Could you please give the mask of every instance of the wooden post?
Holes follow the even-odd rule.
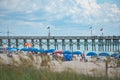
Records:
[[[105,60],[105,71],[107,77],[108,75],[108,62],[109,61]]]

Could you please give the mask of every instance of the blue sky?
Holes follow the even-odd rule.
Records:
[[[105,36],[119,35],[120,37],[120,0],[0,0],[0,35],[5,36],[8,34],[6,33],[8,30],[9,28],[10,34],[8,35],[13,36],[46,36],[48,35],[48,31],[47,27],[49,26],[50,27],[50,31],[52,36],[88,36],[92,35],[89,33],[91,32],[90,27],[92,27],[93,35],[95,35],[100,36],[102,32],[103,32]],[[103,30],[101,33],[100,29],[103,28]]]

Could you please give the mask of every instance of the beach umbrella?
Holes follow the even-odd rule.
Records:
[[[99,56],[110,56],[110,54],[106,52],[101,52],[103,53],[99,53]]]
[[[96,56],[98,55],[94,52],[88,52],[86,56]]]
[[[49,53],[49,50],[44,50],[44,53]]]
[[[20,49],[18,48],[14,48],[18,50]]]
[[[44,53],[44,50],[40,50],[39,48],[38,52]]]
[[[64,54],[72,54],[72,52],[67,50],[62,53]]]
[[[72,54],[64,54],[64,60],[67,61],[71,61],[72,59]]]
[[[8,49],[6,50],[12,52],[20,50],[17,48],[11,48],[9,47],[5,49]]]
[[[55,49],[50,49],[50,52],[55,52]]]
[[[39,52],[39,49],[31,47],[32,48],[28,48],[28,51],[35,52]]]
[[[16,48],[12,48],[7,51],[13,52],[18,51]]]
[[[19,49],[22,51],[29,51],[28,48],[21,48],[23,49]]]
[[[45,53],[52,53],[56,50],[54,49],[50,49],[48,50],[44,50]]]
[[[13,48],[7,47],[6,50],[9,50]]]
[[[82,56],[82,52],[78,51],[74,51],[73,54],[77,54],[77,55],[81,54]]]
[[[34,45],[32,43],[28,42],[24,44],[26,45],[24,46],[28,47],[32,47]]]
[[[120,59],[120,53],[119,55],[115,56],[116,59]]]
[[[67,61],[71,61],[72,59],[72,52],[71,52],[67,50],[63,52],[64,60]]]
[[[29,48],[22,48],[21,51],[25,51],[34,52],[44,52],[44,50],[39,50],[38,48],[34,48],[33,47]]]
[[[21,51],[32,51],[32,49],[30,48],[22,48]]]
[[[111,53],[111,57],[115,57],[120,54],[118,53],[113,53],[112,55]]]
[[[62,54],[64,52],[61,50],[57,51],[53,52],[56,54]]]

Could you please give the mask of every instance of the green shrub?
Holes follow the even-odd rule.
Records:
[[[0,68],[0,80],[120,80],[120,78],[116,77],[117,78],[109,78],[106,76],[102,77],[98,77],[80,74],[78,74],[71,70],[68,70],[68,69],[62,72],[54,72],[47,70],[49,69],[43,68],[39,69],[39,70],[33,67],[26,66],[22,65],[18,67],[9,65],[1,65]]]

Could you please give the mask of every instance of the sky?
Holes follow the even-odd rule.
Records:
[[[10,31],[9,36],[48,36],[49,30],[50,28],[50,35],[53,36],[91,36],[91,29],[92,31],[92,35],[95,36],[101,36],[103,32],[104,37],[105,36],[111,36],[115,35],[116,36],[120,36],[120,0],[0,0],[0,36],[7,36],[7,32]],[[103,29],[101,32],[100,29]],[[50,27],[49,29],[47,28]]]

